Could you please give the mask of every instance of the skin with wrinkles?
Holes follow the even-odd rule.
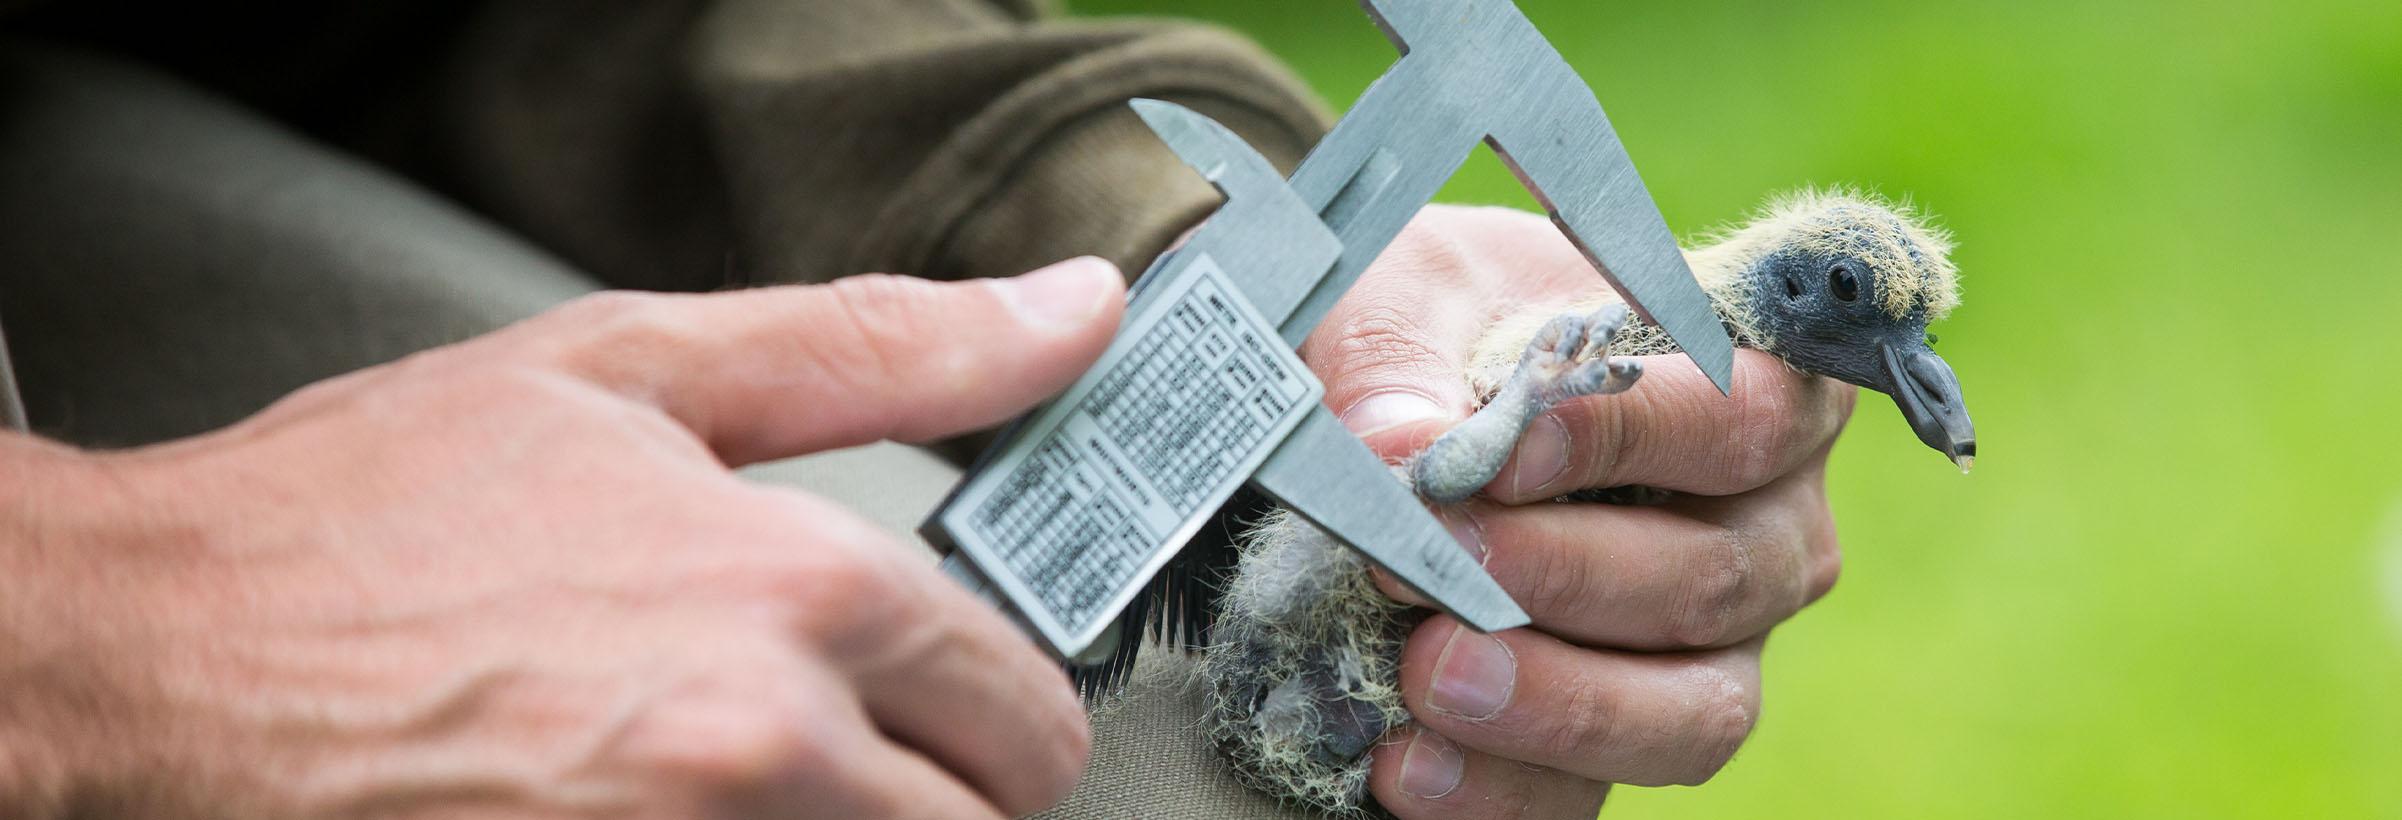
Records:
[[[1058,668],[1004,620],[873,523],[824,498],[740,479],[729,466],[892,439],[924,440],[997,424],[1064,386],[1097,358],[1121,319],[1122,284],[1112,265],[1085,259],[1014,279],[942,284],[887,276],[708,295],[598,294],[485,336],[312,385],[224,431],[132,451],[90,452],[0,433],[0,817],[190,820],[221,818],[991,818],[1021,816],[1057,802],[1085,767],[1090,731]],[[945,330],[974,326],[988,346],[953,345]]]
[[[1390,730],[1412,722],[1397,679],[1402,647],[1425,614],[1380,592],[1363,558],[1297,516],[1278,510],[1249,532],[1204,664],[1210,704],[1204,727],[1246,783],[1281,798],[1337,814],[1365,813],[1371,748]],[[1948,259],[1950,241],[1908,210],[1849,191],[1804,192],[1777,200],[1752,220],[1686,252],[1688,261],[1737,344],[1770,352],[1797,369],[1894,394],[1924,441],[1958,460],[1973,454],[1973,437],[1947,369],[1920,382],[1885,349],[1925,356],[1925,325],[1958,306],[1957,272]],[[1658,328],[1632,319],[1616,294],[1604,292],[1588,303],[1501,317],[1486,330],[1471,356],[1466,377],[1482,408],[1410,460],[1399,477],[1438,504],[1459,504],[1495,479],[1530,423],[1558,402],[1634,389],[1643,372],[1636,362],[1611,356],[1677,353],[1674,343]],[[1672,494],[1643,486],[1570,492],[1562,501],[1654,504]],[[1957,411],[1922,425],[1928,402]],[[1927,400],[1915,410],[1903,393]]]

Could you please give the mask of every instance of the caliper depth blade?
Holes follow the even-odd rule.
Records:
[[[1555,223],[1641,315],[1668,332],[1692,360],[1723,392],[1730,387],[1732,346],[1592,89],[1510,0],[1367,0],[1362,4],[1404,56],[1363,93],[1296,171],[1291,184],[1304,200],[1320,208],[1344,245],[1343,257],[1290,317],[1262,311],[1280,323],[1288,340],[1305,335],[1450,178],[1479,140],[1493,146],[1550,213]]]
[[[1309,413],[1253,476],[1253,485],[1354,548],[1437,605],[1479,631],[1491,632],[1528,625],[1529,617],[1446,530],[1400,477],[1322,406]]]
[[[1546,210],[1552,221],[1643,318],[1667,332],[1685,354],[1723,393],[1731,390],[1732,344],[1722,321],[1687,264],[1680,247],[1593,93],[1561,62],[1553,92],[1542,116],[1496,117],[1487,143]]]

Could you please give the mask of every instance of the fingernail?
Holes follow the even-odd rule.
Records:
[[[1567,470],[1570,441],[1564,424],[1550,414],[1538,417],[1522,437],[1516,452],[1516,465],[1511,475],[1511,486],[1514,497],[1523,498],[1556,482]]]
[[[1396,601],[1405,605],[1418,607],[1433,608],[1434,604],[1408,585],[1402,582],[1382,568],[1372,567],[1371,572],[1379,577],[1380,588]]]
[[[1438,518],[1450,534],[1480,566],[1484,564],[1487,552],[1482,536],[1481,525],[1473,516],[1464,511],[1450,511],[1438,514]]]
[[[1020,319],[1031,327],[1050,330],[1081,328],[1103,310],[1116,289],[1110,283],[1121,275],[1113,264],[1102,258],[1087,256],[1066,260],[1014,278],[986,280]]]
[[[1404,753],[1399,785],[1404,793],[1422,799],[1442,798],[1457,789],[1464,778],[1464,757],[1460,749],[1448,739],[1429,731],[1419,730]]]
[[[1430,397],[1412,390],[1402,389],[1388,389],[1371,394],[1356,401],[1340,414],[1340,420],[1355,436],[1363,436],[1409,423],[1446,417],[1446,411]]]
[[[1507,647],[1490,635],[1458,625],[1438,658],[1436,675],[1428,696],[1428,706],[1470,720],[1490,719],[1506,706],[1514,689],[1516,664],[1514,656]]]

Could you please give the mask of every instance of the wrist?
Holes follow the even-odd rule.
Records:
[[[35,819],[69,814],[69,799],[105,777],[127,737],[117,730],[122,700],[113,672],[97,663],[107,632],[93,628],[107,620],[103,599],[125,580],[108,565],[107,555],[127,542],[125,493],[102,458],[27,436],[0,433],[0,790],[14,811]]]

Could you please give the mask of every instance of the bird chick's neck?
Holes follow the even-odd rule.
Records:
[[[1747,275],[1771,250],[1771,244],[1755,232],[1745,231],[1703,246],[1684,251],[1686,262],[1717,313],[1740,346],[1766,348],[1754,306],[1755,288]]]

